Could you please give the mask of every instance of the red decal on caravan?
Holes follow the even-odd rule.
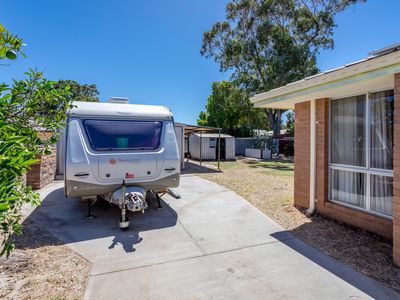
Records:
[[[134,174],[132,173],[126,173],[125,176],[126,179],[134,178]]]

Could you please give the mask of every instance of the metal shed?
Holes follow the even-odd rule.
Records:
[[[189,150],[191,157],[195,159],[214,160],[218,159],[218,153],[220,149],[220,159],[231,160],[235,160],[235,138],[227,134],[211,133],[196,132],[189,135]]]

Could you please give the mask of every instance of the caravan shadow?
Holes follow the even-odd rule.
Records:
[[[29,227],[31,223],[35,223],[44,229],[48,231],[58,239],[64,243],[73,243],[108,237],[113,237],[112,241],[108,248],[111,249],[120,244],[126,252],[135,252],[134,245],[141,242],[140,232],[153,230],[175,226],[177,222],[177,214],[168,204],[161,199],[162,209],[157,209],[158,205],[155,199],[148,201],[149,206],[145,213],[128,211],[127,215],[131,223],[129,228],[123,231],[119,227],[120,209],[114,205],[102,200],[97,201],[92,207],[91,211],[94,218],[87,218],[87,204],[82,202],[77,198],[65,198],[63,188],[58,188],[51,192],[43,199],[42,204],[33,211],[23,223]],[[53,245],[59,242],[53,239],[43,239],[38,244],[35,238],[31,237],[30,239],[24,239],[22,244],[19,247],[17,239],[17,247],[30,248],[45,246],[47,240],[49,245]]]

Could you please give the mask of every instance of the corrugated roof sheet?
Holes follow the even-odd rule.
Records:
[[[203,134],[197,133],[193,133],[192,134],[201,137],[199,136],[210,138],[218,138],[219,136],[219,134],[217,133],[201,133]],[[223,134],[221,133],[220,137],[223,138],[228,138],[232,137],[233,139],[233,136],[227,134]]]

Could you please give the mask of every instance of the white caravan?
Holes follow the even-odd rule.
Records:
[[[73,102],[74,107],[68,111],[68,117],[65,137],[65,193],[67,197],[80,197],[90,199],[95,199],[99,197],[118,205],[121,209],[120,227],[125,228],[130,225],[126,217],[126,209],[133,211],[143,211],[147,208],[146,193],[154,193],[159,201],[158,194],[168,192],[169,188],[178,187],[180,178],[180,158],[174,129],[173,116],[170,110],[162,106],[142,105],[111,103]]]

